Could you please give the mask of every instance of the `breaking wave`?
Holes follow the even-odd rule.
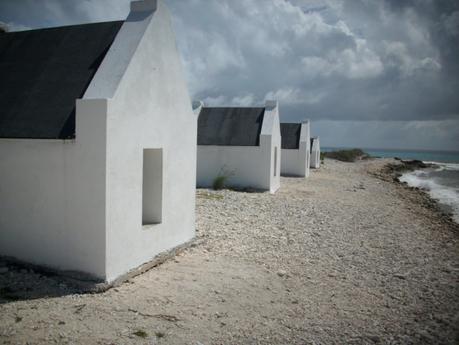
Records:
[[[432,198],[436,200],[448,210],[452,213],[454,220],[459,224],[459,164],[453,163],[425,162],[426,163],[434,163],[437,167],[433,169],[419,170],[403,174],[400,178],[400,181],[405,182],[410,186],[419,188],[427,191]]]

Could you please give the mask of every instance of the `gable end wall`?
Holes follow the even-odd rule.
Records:
[[[152,259],[160,253],[191,240],[195,235],[195,200],[197,117],[193,112],[176,44],[169,13],[162,1],[158,1],[156,12],[150,12],[150,17],[145,14],[143,21],[132,24],[143,26],[145,29],[108,106],[107,137],[107,280],[110,281],[132,269]],[[160,224],[142,226],[143,149],[162,149],[162,220]],[[127,26],[131,25],[128,17]]]

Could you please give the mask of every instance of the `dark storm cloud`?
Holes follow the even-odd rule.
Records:
[[[458,88],[457,25],[458,6],[454,1],[444,2],[443,7],[434,1],[416,1],[419,7],[406,2],[403,7],[382,1],[274,1],[270,3],[251,1],[226,3],[216,2],[209,6],[207,1],[193,1],[196,11],[206,16],[205,31],[201,30],[201,24],[195,24],[196,19],[185,2],[173,2],[172,6],[179,19],[180,32],[187,32],[179,38],[191,78],[199,85],[193,88],[196,97],[217,103],[248,103],[261,102],[264,98],[277,97],[282,101],[284,118],[291,120],[299,119],[306,115],[312,119],[361,120],[438,120],[458,118],[459,101],[455,94]],[[218,60],[218,66],[212,66]]]
[[[459,2],[454,0],[351,0],[230,0],[166,0],[172,12],[191,93],[196,98],[214,104],[235,104],[244,105],[259,104],[270,97],[280,100],[283,120],[295,121],[307,117],[313,120],[333,120],[350,127],[346,134],[335,133],[335,138],[346,139],[355,127],[355,137],[366,121],[381,133],[398,133],[400,138],[410,137],[406,132],[421,128],[443,136],[440,140],[446,146],[452,145],[459,118],[459,44]],[[42,0],[1,0],[0,5],[0,21],[8,23],[14,28],[50,26],[126,18],[129,6],[128,0]],[[418,140],[421,147],[432,146],[433,138],[425,135]],[[395,121],[402,121],[397,128]],[[322,128],[324,135],[329,132]]]
[[[0,21],[7,23],[13,29],[39,28],[84,23],[90,21],[107,21],[125,18],[129,8],[129,0],[123,0],[39,0],[0,0]]]
[[[350,18],[348,21],[353,29],[361,28],[372,47],[382,58],[385,66],[385,71],[380,80],[375,80],[374,89],[381,92],[388,101],[392,101],[392,108],[396,114],[409,113],[409,119],[431,119],[458,118],[459,101],[455,95],[455,91],[459,85],[459,50],[457,42],[459,42],[459,2],[435,0],[397,1],[379,1],[378,11],[367,10],[370,6],[368,2],[357,1],[345,2],[342,16]],[[384,111],[380,116],[384,117]]]

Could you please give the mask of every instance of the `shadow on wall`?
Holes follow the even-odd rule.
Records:
[[[281,176],[284,177],[293,178],[304,179],[304,176],[297,175],[293,174],[285,173],[281,173]]]

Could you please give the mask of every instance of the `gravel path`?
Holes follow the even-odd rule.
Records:
[[[282,187],[276,194],[197,190],[197,244],[177,257],[118,287],[101,294],[87,295],[74,294],[55,277],[44,277],[32,272],[0,267],[0,342],[6,344],[66,343],[101,344],[417,344],[452,344],[458,342],[459,280],[459,262],[458,227],[440,217],[419,192],[372,176],[368,171],[377,171],[384,162],[341,163],[327,159],[319,171],[313,171],[309,179],[282,178]],[[7,293],[19,287],[33,297],[44,290],[57,297],[12,300]]]

